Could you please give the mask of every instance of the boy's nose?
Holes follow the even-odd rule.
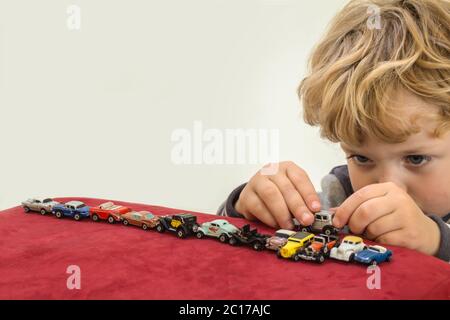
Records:
[[[383,183],[390,182],[395,183],[395,184],[406,192],[409,191],[406,189],[408,189],[405,182],[402,178],[400,174],[390,173],[384,173],[380,175],[379,174],[378,183]]]

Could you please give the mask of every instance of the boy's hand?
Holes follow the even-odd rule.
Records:
[[[440,232],[438,227],[434,221],[425,215],[412,198],[402,189],[392,182],[389,182],[365,186],[346,199],[337,210],[334,217],[333,224],[337,227],[342,227],[347,224],[352,232],[356,234],[364,234],[366,238],[382,243],[404,247],[420,251],[426,254],[435,255],[438,251],[440,240]]]
[[[278,227],[289,229],[293,229],[292,214],[302,225],[310,225],[313,221],[313,216],[312,212],[316,212],[320,210],[320,201],[314,187],[305,171],[292,162],[288,161],[279,163],[277,172],[272,175],[267,175],[261,174],[261,170],[254,175],[242,191],[234,208],[246,218],[251,220],[255,218],[272,227]]]

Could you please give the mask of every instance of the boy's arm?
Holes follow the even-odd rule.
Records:
[[[240,194],[246,185],[248,183],[244,183],[233,190],[225,201],[219,208],[216,215],[223,216],[243,218],[245,217],[234,209],[235,204],[239,198]]]
[[[436,256],[440,259],[445,261],[450,262],[450,225],[445,222],[442,218],[434,215],[430,215],[429,217],[434,221],[436,222],[439,228],[441,237],[440,239],[440,243],[439,250]]]

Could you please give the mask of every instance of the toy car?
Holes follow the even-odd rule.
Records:
[[[250,245],[253,249],[258,251],[264,249],[267,241],[268,235],[264,235],[257,233],[257,229],[251,229],[249,224],[246,224],[236,232],[232,234],[229,240],[229,244],[234,245],[241,244]]]
[[[354,257],[354,260],[361,263],[366,264],[370,264],[375,265],[386,261],[390,261],[390,260],[392,256],[392,251],[384,247],[377,245],[373,245],[365,249],[356,253]]]
[[[324,234],[329,235],[338,233],[339,229],[333,226],[332,221],[334,213],[326,210],[321,211],[314,214],[314,222],[309,226],[304,226],[298,223],[298,222],[295,218],[294,221],[297,230],[300,230],[306,232],[315,232]]]
[[[160,217],[159,223],[156,227],[158,232],[163,232],[167,230],[171,231],[176,233],[179,238],[184,238],[188,235],[195,233],[193,229],[198,227],[197,219],[195,215],[189,214],[175,214],[173,215],[169,215]]]
[[[82,218],[86,218],[90,216],[89,211],[89,207],[84,204],[83,202],[79,201],[69,201],[68,203],[55,205],[52,210],[52,212],[57,218],[61,218],[65,216],[70,217],[77,221],[81,220]]]
[[[362,239],[362,238],[355,236],[346,236],[341,243],[332,248],[330,252],[330,257],[334,259],[350,262],[354,259],[356,253],[361,251],[367,248]]]
[[[306,246],[310,244],[314,236],[314,234],[307,232],[300,231],[296,233],[288,238],[286,244],[280,248],[277,252],[277,257],[281,258],[290,258],[294,259],[296,253],[301,249]]]
[[[151,213],[147,211],[142,211],[138,212],[132,211],[134,212],[128,212],[121,215],[120,217],[122,221],[125,226],[130,225],[134,225],[140,227],[145,230],[155,228],[159,223],[159,217],[154,215]]]
[[[90,207],[90,216],[93,221],[106,220],[110,223],[121,222],[121,215],[131,211],[130,208],[124,206],[116,205],[112,202],[107,202],[95,207]]]
[[[47,214],[52,212],[53,207],[59,203],[50,198],[31,198],[21,203],[23,208],[26,213],[33,211],[39,212],[43,215]]]
[[[311,244],[304,248],[299,250],[294,256],[293,259],[296,261],[303,260],[312,261],[320,263],[324,262],[326,257],[328,257],[331,249],[337,244],[338,237],[331,235],[320,234],[313,237]]]
[[[228,242],[232,235],[238,231],[238,228],[231,224],[227,221],[223,219],[217,219],[212,221],[203,223],[199,225],[194,226],[193,230],[198,238],[203,238],[206,234],[206,236],[218,238],[220,242]]]
[[[296,232],[291,230],[281,229],[280,229],[276,231],[275,235],[268,238],[266,242],[266,248],[271,250],[278,251],[278,249],[285,245],[289,237],[295,234]]]

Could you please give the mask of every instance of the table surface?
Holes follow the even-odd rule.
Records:
[[[379,265],[380,289],[369,289],[367,283],[374,275],[363,265],[330,260],[321,265],[309,262],[295,262],[276,258],[275,252],[266,250],[257,252],[246,246],[234,247],[212,238],[200,239],[193,237],[178,239],[174,233],[166,232],[161,234],[153,230],[145,231],[134,226],[113,225],[103,222],[93,222],[88,219],[78,222],[68,218],[58,219],[52,215],[42,216],[38,213],[25,214],[21,206],[0,211],[0,299],[225,299],[444,299],[450,299],[450,265],[436,258],[403,248],[388,246],[394,252],[393,261]],[[115,203],[128,206],[135,210],[148,210],[158,215],[170,214],[189,211],[111,200]],[[79,266],[81,289],[67,289],[67,280],[71,275],[66,272],[70,265]],[[80,200],[89,205],[97,205],[110,200],[83,198],[57,198],[58,201]],[[274,230],[253,221],[252,224],[261,233],[273,234]],[[218,218],[209,214],[195,213],[200,223]],[[235,218],[226,218],[232,223],[241,228],[247,221]]]

